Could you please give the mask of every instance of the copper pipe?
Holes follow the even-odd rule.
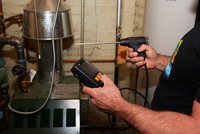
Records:
[[[1,20],[0,19],[1,23],[2,28],[1,26],[1,31],[0,32],[4,35],[2,36],[6,37],[6,30],[5,32],[6,27],[4,21],[3,11],[2,0],[0,0],[0,18]]]
[[[17,14],[19,15],[12,16],[8,18],[7,17],[4,21],[6,24],[6,28],[7,28],[14,24],[18,24],[18,26],[22,26],[23,22],[23,14]]]
[[[87,59],[89,62],[94,63],[102,63],[103,62],[108,63],[113,62],[113,64],[115,60],[113,59]],[[64,59],[63,62],[66,63],[74,63],[79,61],[77,60],[76,60]]]
[[[87,59],[89,62],[94,63],[114,63],[115,59]],[[63,63],[74,63],[78,62],[78,59],[71,59],[73,60],[69,59],[65,59],[64,58]],[[132,62],[130,60],[126,60],[126,64],[128,62]]]
[[[3,9],[2,4],[2,0],[0,0],[0,16],[3,20]]]

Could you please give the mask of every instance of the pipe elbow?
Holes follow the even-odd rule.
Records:
[[[8,38],[9,42],[9,44],[15,46],[17,48],[24,48],[24,44],[22,39],[14,36],[10,36],[12,37]]]

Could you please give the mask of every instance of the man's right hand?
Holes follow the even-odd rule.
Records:
[[[158,55],[154,48],[152,46],[148,45],[142,44],[138,49],[136,53],[132,48],[128,48],[128,55],[131,61],[132,62],[136,64],[136,66],[140,67],[145,65],[146,64],[148,69],[154,69],[156,65],[156,60]],[[146,58],[139,56],[138,57],[138,53],[139,52],[142,52],[145,51],[146,57]]]

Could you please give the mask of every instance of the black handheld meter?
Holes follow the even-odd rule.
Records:
[[[99,71],[98,68],[97,68],[92,64],[88,61],[85,59],[83,58],[78,61],[78,62],[74,64],[71,70],[71,71],[75,77],[76,77],[85,85],[92,88],[101,87],[103,87],[104,84],[103,83],[100,79],[102,75],[102,72]]]

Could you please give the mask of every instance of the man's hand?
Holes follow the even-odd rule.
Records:
[[[144,44],[140,46],[137,51],[138,51],[138,52],[137,52],[134,51],[133,48],[128,48],[128,55],[131,61],[136,64],[136,66],[140,67],[146,64],[148,69],[152,69],[155,68],[156,64],[156,60],[158,56],[158,55],[154,48],[149,45],[146,45]],[[138,56],[138,53],[139,52],[143,52],[144,51],[146,55],[146,56],[145,60],[144,57]]]
[[[100,110],[106,112],[115,112],[118,108],[118,102],[124,101],[124,100],[121,95],[121,93],[117,87],[115,85],[112,80],[105,75],[104,74],[101,78],[102,82],[104,83],[104,87],[95,88],[91,88],[84,86],[83,88],[83,92],[90,95],[91,96],[91,100],[94,105]]]

